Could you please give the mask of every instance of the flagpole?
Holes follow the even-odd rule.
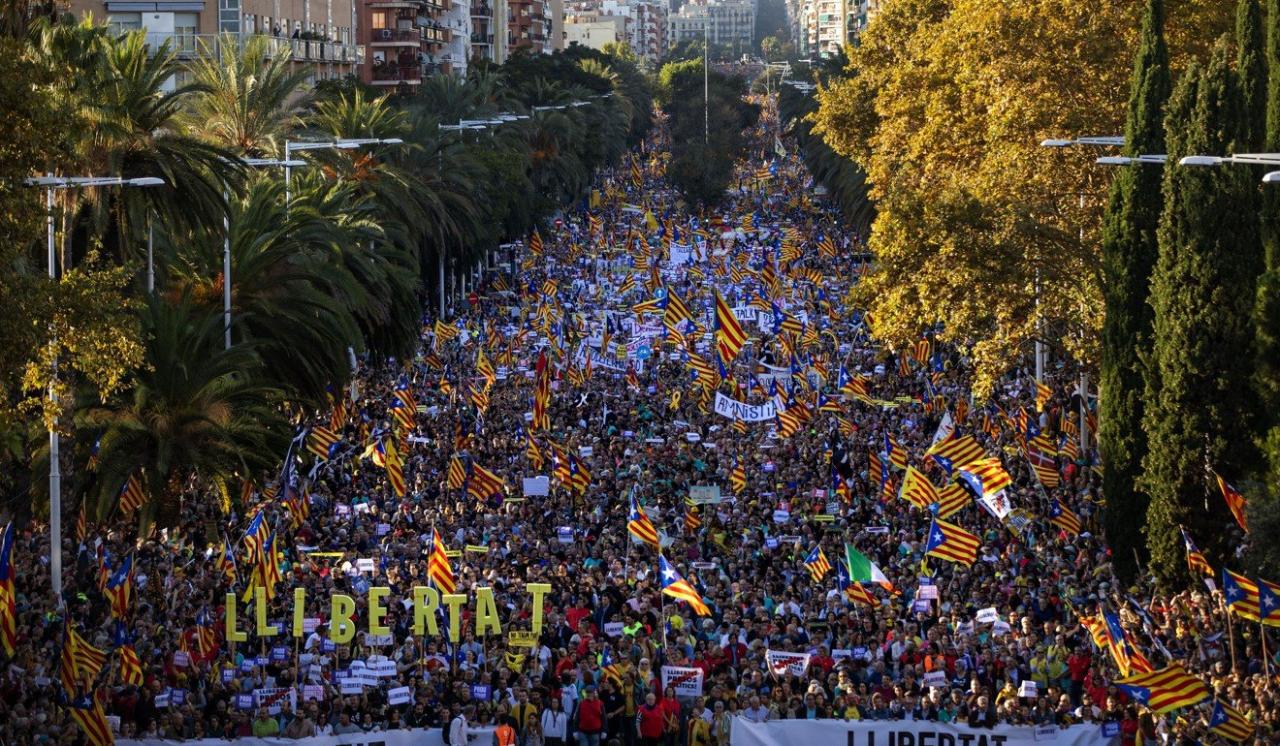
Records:
[[[1234,631],[1232,621],[1232,615],[1224,600],[1220,602],[1227,621],[1227,632],[1229,640],[1229,646],[1232,664],[1232,671],[1234,672],[1237,664],[1237,660],[1234,636]]]

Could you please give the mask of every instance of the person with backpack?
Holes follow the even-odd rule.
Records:
[[[596,686],[590,685],[584,689],[584,696],[577,709],[576,726],[578,746],[599,746],[605,722],[604,707],[603,702],[597,697]]]
[[[446,732],[446,746],[468,746],[469,733],[467,712],[455,704],[452,709],[452,715]],[[472,710],[469,706],[466,710]]]

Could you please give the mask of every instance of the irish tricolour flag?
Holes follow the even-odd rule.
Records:
[[[851,580],[866,583],[874,583],[879,585],[890,592],[894,591],[894,587],[887,577],[877,565],[851,545],[846,543],[846,556],[849,568]]]

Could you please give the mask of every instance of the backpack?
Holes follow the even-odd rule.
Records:
[[[462,719],[465,721],[462,715],[458,715],[451,719],[450,719],[441,732],[441,741],[444,746],[456,746],[449,741],[453,722]]]

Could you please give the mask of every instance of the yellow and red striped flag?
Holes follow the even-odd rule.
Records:
[[[454,593],[456,589],[456,581],[454,573],[446,553],[446,548],[438,531],[433,531],[433,544],[428,564],[428,578],[434,582],[441,593]]]
[[[977,551],[981,544],[979,538],[958,526],[940,519],[934,518],[930,527],[926,547],[926,555],[970,566],[976,561]]]
[[[722,364],[727,368],[731,365],[747,342],[747,336],[740,323],[735,317],[732,309],[723,298],[718,291],[715,291],[715,314],[717,346]]]
[[[1248,530],[1246,515],[1246,500],[1242,494],[1214,471],[1214,477],[1226,503],[1237,523],[1247,534]]]
[[[660,541],[657,530],[643,509],[632,494],[630,501],[630,507],[627,525],[627,529],[630,535],[649,545],[656,550],[660,548]]]
[[[663,555],[659,553],[659,558],[661,585],[661,592],[665,595],[684,601],[689,604],[696,614],[700,616],[710,616],[711,612],[695,588],[676,571],[667,561]]]

